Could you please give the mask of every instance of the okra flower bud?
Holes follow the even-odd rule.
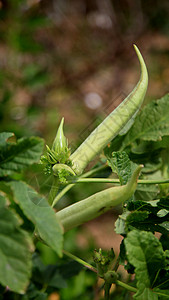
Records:
[[[64,118],[62,118],[55,138],[51,150],[48,145],[46,145],[46,149],[47,149],[46,155],[41,156],[41,161],[45,166],[45,173],[49,175],[52,173],[52,168],[53,170],[53,174],[62,178],[62,182],[64,177],[66,176],[62,174],[76,174],[71,170],[70,165],[71,167],[71,161],[69,160],[70,152],[69,148],[68,147],[68,142],[65,136],[64,135],[63,130]]]
[[[57,154],[64,153],[66,150],[67,152],[68,144],[66,137],[64,136],[63,127],[64,122],[64,118],[62,118],[62,119],[59,126],[57,133],[52,146],[52,150],[56,152]]]

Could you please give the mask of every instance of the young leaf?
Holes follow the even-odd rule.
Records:
[[[126,233],[125,224],[127,216],[131,213],[129,211],[125,211],[121,216],[120,214],[115,223],[115,232],[118,234],[125,235]]]
[[[152,286],[158,272],[165,264],[165,256],[163,251],[162,246],[158,239],[150,232],[134,230],[129,232],[124,242],[126,247],[127,255],[129,262],[135,267],[135,271],[137,283],[138,292],[135,294],[134,298],[138,300],[138,299],[142,299],[146,300],[151,299],[158,299],[152,290],[149,290]]]
[[[125,235],[126,233],[135,228],[136,229],[152,231],[154,231],[155,225],[154,227],[153,222],[151,223],[152,222],[148,219],[149,213],[148,211],[137,211],[130,212],[127,210],[121,215],[119,215],[119,216],[115,223],[115,230],[117,234]],[[130,202],[128,203],[132,203],[134,202]]]
[[[44,143],[43,139],[36,137],[23,138],[19,139],[16,143],[5,142],[8,138],[12,136],[14,134],[8,133],[1,133],[0,136],[0,177],[11,175],[14,173],[22,171],[24,168],[34,163],[38,162],[43,149]]]
[[[134,228],[141,230],[149,231],[154,232],[159,232],[163,234],[168,234],[169,230],[169,226],[168,217],[169,210],[167,207],[168,198],[163,198],[160,200],[147,201],[147,202],[139,200],[133,202],[129,202],[127,206],[128,212],[127,218],[122,215],[123,223],[125,224],[123,225],[126,231],[130,230]],[[165,212],[168,211],[168,213],[163,216],[158,212],[165,210],[162,208],[166,206]],[[120,215],[119,218],[121,217]]]
[[[130,160],[126,152],[124,151],[110,152],[108,146],[106,150],[105,149],[105,154],[107,158],[108,165],[111,167],[112,171],[118,175],[120,182],[121,185],[125,185],[131,177],[132,174],[137,166],[137,165]]]
[[[116,173],[118,175],[120,182],[121,185],[123,185],[127,183],[129,178],[130,178],[131,174],[131,162],[126,152],[124,151],[120,151],[116,152],[113,152],[111,157],[108,157],[108,163],[111,168],[112,168],[112,172]]]
[[[161,228],[161,233],[163,228],[164,230],[165,228],[165,231],[169,232],[169,221],[165,221],[160,224],[159,225]]]
[[[169,94],[165,95],[165,96],[158,100],[153,101],[146,105],[141,112],[136,118],[136,120],[124,139],[122,147],[123,149],[130,145],[135,141],[139,139],[147,141],[155,141],[160,140],[163,136],[168,135],[169,135]]]
[[[13,291],[19,293],[23,293],[27,287],[31,273],[31,265],[32,267],[31,258],[31,251],[33,247],[30,239],[25,231],[20,229],[18,221],[16,217],[12,211],[5,207],[4,198],[0,196],[1,209],[0,210],[0,283],[5,286],[7,286]]]
[[[40,195],[32,188],[23,182],[11,181],[10,186],[13,192],[15,201],[17,202],[27,217],[29,219],[33,222],[37,229],[42,239],[60,256],[62,256],[62,245],[63,241],[62,230],[61,226],[55,214],[54,210],[50,207],[45,198]]]
[[[149,212],[145,211],[134,211],[132,212],[127,216],[126,221],[126,225],[130,226],[129,225],[133,226],[132,225],[132,223],[137,223],[135,224],[139,223],[138,224],[142,222],[148,218],[149,214]]]

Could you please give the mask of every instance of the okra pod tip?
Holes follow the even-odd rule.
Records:
[[[140,78],[137,84],[131,93],[125,98],[121,104],[106,117],[103,121],[87,138],[78,148],[75,152],[71,154],[70,159],[72,163],[72,168],[77,175],[80,175],[91,160],[103,150],[111,140],[117,136],[117,135],[123,128],[127,123],[129,121],[136,116],[143,102],[147,88],[148,84],[148,75],[146,66],[142,56],[139,50],[135,44],[134,46],[135,50],[139,61],[140,62],[141,72]]]

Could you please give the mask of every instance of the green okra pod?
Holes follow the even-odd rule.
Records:
[[[71,205],[67,207],[56,213],[56,215],[60,221],[64,228],[64,232],[65,232],[84,223],[97,217],[109,210],[113,207],[118,205],[129,199],[135,191],[137,185],[137,181],[140,171],[143,166],[139,165],[135,170],[130,180],[126,185],[115,187],[109,188],[93,195],[85,199]]]
[[[143,102],[145,94],[147,89],[148,83],[148,76],[147,69],[141,54],[138,48],[134,45],[135,50],[139,60],[141,68],[141,75],[139,80],[136,86],[133,90],[123,102],[109,115],[104,120],[87,138],[70,157],[70,159],[72,162],[72,168],[78,176],[80,175],[91,160],[104,149],[107,144],[115,137],[132,117],[136,115]]]

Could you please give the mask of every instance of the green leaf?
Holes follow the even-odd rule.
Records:
[[[105,147],[104,152],[105,156],[108,157],[108,156],[111,157],[112,153],[112,152],[117,151],[119,150],[122,144],[122,142],[125,136],[123,136],[117,135],[110,143],[109,145]]]
[[[111,167],[112,171],[118,175],[121,185],[123,185],[127,183],[131,176],[132,172],[136,165],[131,162],[126,152],[124,151],[116,151],[118,152],[114,152],[110,155],[112,156],[108,155],[107,154],[108,164]]]
[[[163,249],[161,244],[157,238],[150,232],[134,230],[129,232],[124,242],[126,247],[127,255],[129,262],[135,267],[135,271],[138,291],[134,297],[136,299],[145,300],[154,299],[158,299],[153,292],[149,290],[152,286],[158,272],[165,264],[165,257]]]
[[[159,212],[164,210],[163,207],[166,207],[166,211],[169,211],[167,204],[168,202],[168,196],[167,198],[163,198],[160,200],[146,201],[148,202],[138,200],[136,201],[129,202],[127,206],[128,212],[127,218],[122,215],[123,223],[123,227],[125,228],[125,232],[126,231],[130,230],[134,228],[141,230],[144,230],[154,232],[159,232],[163,234],[168,234],[169,230],[168,214],[167,214],[163,216],[159,214]],[[131,213],[129,215],[130,210]],[[147,213],[147,218],[146,216]],[[145,219],[144,217],[145,214]]]
[[[148,218],[149,214],[149,212],[145,211],[135,211],[133,212],[132,212],[127,216],[126,221],[126,225],[132,225],[132,223],[138,223],[142,222]]]
[[[60,267],[59,264],[53,265],[45,265],[42,261],[40,256],[36,253],[34,253],[33,258],[33,263],[32,278],[32,282],[35,282],[42,286],[44,286],[44,285],[56,288],[66,288],[67,286],[65,278],[61,275],[60,271]]]
[[[42,239],[60,256],[62,256],[63,232],[62,228],[59,222],[53,209],[49,205],[45,198],[40,195],[32,188],[23,182],[18,182],[14,181],[9,183],[9,184],[12,189],[14,196],[15,201],[17,202],[27,217],[29,219],[33,222],[37,229]]]
[[[0,134],[0,147],[5,146],[5,145],[7,142],[7,141],[9,138],[14,136],[14,134],[10,132],[3,132],[1,133]]]
[[[154,291],[156,288],[160,288],[160,293],[165,293],[165,292],[169,287],[169,250],[165,250],[164,252],[165,256],[165,265],[160,271],[158,274],[158,275],[155,280],[154,285]]]
[[[0,283],[5,286],[7,286],[13,291],[19,293],[23,293],[27,287],[31,273],[31,265],[32,267],[31,258],[31,251],[33,248],[32,242],[25,231],[19,228],[19,223],[16,217],[13,212],[6,207],[1,204],[4,204],[4,200],[2,196],[0,198],[1,207],[0,208]]]
[[[6,205],[6,201],[4,197],[1,195],[0,196],[0,209],[4,207]]]
[[[44,291],[39,291],[38,287],[33,283],[31,283],[28,288],[26,292],[22,298],[22,300],[31,300],[29,299],[36,300],[44,300],[48,299],[48,294],[43,292]]]
[[[146,153],[148,155],[150,153],[159,153],[157,152],[161,150],[168,149],[169,147],[169,136],[163,136],[160,140],[156,141],[148,141],[140,140],[139,143],[136,143],[135,147],[132,147],[132,152],[136,154],[141,154]]]
[[[42,138],[36,137],[22,138],[17,141],[17,143],[13,143],[7,142],[5,143],[6,140],[14,134],[10,133],[2,133],[0,136],[0,177],[11,175],[14,173],[22,171],[25,168],[30,165],[38,162],[42,153],[44,142]]]
[[[167,235],[161,235],[160,240],[160,241],[162,245],[164,250],[169,250],[169,235],[165,234]]]
[[[65,279],[63,277],[59,272],[59,269],[58,272],[56,271],[51,279],[48,284],[50,286],[56,288],[66,288],[67,286]]]
[[[162,197],[158,203],[157,203],[160,208],[163,209],[167,209],[169,212],[169,195],[166,197]]]
[[[37,283],[35,284],[40,287],[46,286],[51,287],[57,289],[67,288],[67,279],[68,279],[75,276],[79,274],[79,273],[82,269],[83,268],[81,264],[80,264],[75,261],[67,261],[67,259],[62,260],[58,261],[58,259],[56,265],[46,265],[42,262],[41,258],[38,253],[34,253],[33,258],[33,262],[32,281],[33,283]]]
[[[134,296],[133,298],[137,300],[157,300],[159,299],[157,294],[155,292],[148,288],[145,288],[143,291],[139,292],[135,295]]]
[[[134,142],[139,139],[146,141],[155,141],[160,140],[163,136],[168,135],[169,135],[169,94],[166,95],[158,100],[153,101],[146,105],[138,116],[137,116],[135,121],[133,125],[125,137],[123,141],[122,149],[123,147],[123,149],[130,145]]]
[[[166,221],[160,224],[158,225],[163,228],[169,232],[169,221]]]
[[[152,200],[156,198],[158,193],[159,193],[159,187],[156,185],[148,185],[140,184],[142,185],[137,185],[137,188],[134,195],[135,200],[142,200],[147,201]]]
[[[119,215],[119,216],[115,223],[115,230],[117,234],[125,235],[127,232],[134,229],[149,230],[151,229],[151,223],[148,218],[149,214],[149,212],[147,211],[138,211],[136,210],[132,212],[130,212],[127,210],[121,215]],[[154,229],[154,225],[152,228],[152,232]],[[148,222],[148,226],[147,224]]]
[[[167,209],[162,209],[158,211],[157,216],[160,217],[165,217],[169,212]]]
[[[124,235],[126,234],[126,230],[125,225],[126,219],[130,213],[129,211],[124,211],[122,215],[119,215],[119,216],[115,223],[115,232],[118,234]]]
[[[158,292],[158,300],[165,300],[169,299],[169,290],[162,290],[158,288],[154,289],[154,290],[157,294]]]
[[[163,197],[160,199],[149,201],[143,201],[139,200],[135,201],[129,203],[127,207],[129,211],[138,210],[146,210],[155,214],[158,216],[158,212],[161,210],[167,210],[169,213],[169,196],[165,197]]]
[[[124,152],[117,151],[119,152],[113,152],[112,155],[112,159],[111,157],[108,161],[108,163],[112,169],[112,171],[116,173],[118,175],[120,182],[121,186],[122,185],[126,184],[131,175],[131,162],[126,152],[122,151]]]

